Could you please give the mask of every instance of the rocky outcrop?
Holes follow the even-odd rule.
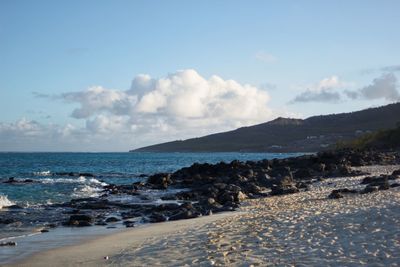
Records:
[[[222,162],[215,164],[202,164],[196,163],[189,167],[183,168],[173,173],[159,173],[148,176],[147,181],[120,185],[111,184],[103,187],[103,191],[101,197],[74,199],[59,206],[67,209],[68,216],[63,225],[72,226],[107,225],[111,223],[122,223],[128,227],[133,227],[135,221],[141,221],[154,223],[184,219],[194,218],[219,212],[236,210],[242,201],[249,198],[276,196],[296,193],[307,189],[311,183],[328,178],[361,175],[360,171],[356,171],[351,167],[361,164],[391,164],[398,163],[398,155],[394,153],[347,151],[326,152],[292,158],[242,162],[236,160],[229,163]],[[337,199],[354,193],[367,193],[390,188],[391,184],[387,181],[397,178],[400,172],[395,172],[391,175],[365,178],[362,183],[367,185],[365,189],[358,191],[347,189],[337,189],[332,191],[328,198]],[[165,203],[158,205],[141,205],[137,203],[121,202],[107,200],[108,196],[129,195],[144,199],[142,192],[150,190],[161,190],[166,193],[161,199],[177,201],[174,203]],[[181,189],[174,191],[165,191],[169,189]]]
[[[333,199],[337,199],[342,198],[347,194],[353,194],[360,193],[356,190],[349,189],[347,188],[342,188],[344,189],[340,189],[332,190],[331,194],[328,197],[328,198]]]
[[[23,184],[21,185],[26,184],[39,183],[39,181],[31,179],[16,179],[15,177],[11,177],[6,180],[2,182],[5,184],[12,184],[14,185]]]
[[[11,241],[7,241],[9,242],[0,242],[0,247],[7,246],[16,246],[17,244],[18,243]]]
[[[361,192],[364,193],[371,193],[380,190],[387,190],[391,187],[392,187],[389,182],[389,180],[394,180],[398,178],[398,177],[399,176],[391,174],[393,175],[383,175],[375,177],[368,177],[364,178],[361,184],[365,184],[367,185],[363,191]]]
[[[156,174],[149,177],[147,182],[152,188],[157,189],[167,189],[168,187],[172,182],[170,178],[171,175],[166,173],[158,173],[160,174]]]
[[[77,214],[75,215],[71,215],[68,221],[64,222],[63,224],[66,226],[81,226],[79,227],[86,226],[90,226],[93,224],[94,220],[94,219],[92,216],[84,214]]]

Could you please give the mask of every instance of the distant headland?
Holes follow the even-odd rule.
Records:
[[[358,138],[367,134],[382,130],[395,128],[400,121],[400,103],[396,103],[380,107],[367,109],[349,113],[315,116],[304,119],[280,118],[264,123],[252,126],[239,128],[235,130],[226,132],[213,134],[202,137],[175,141],[148,146],[132,150],[129,152],[314,152],[334,148],[338,143],[345,142]]]

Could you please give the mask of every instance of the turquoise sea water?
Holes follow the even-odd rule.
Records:
[[[196,162],[203,163],[216,163],[222,161],[229,162],[236,159],[240,161],[282,158],[299,155],[295,153],[291,154],[259,153],[0,153],[0,206],[5,206],[13,203],[27,207],[33,207],[37,205],[64,202],[72,198],[96,196],[103,185],[112,183],[117,184],[126,184],[146,179],[143,174],[148,175],[159,172],[172,172],[180,168],[188,166]],[[33,179],[34,183],[9,184],[3,183],[13,176],[18,182],[27,179]],[[76,175],[77,173],[89,173],[95,176]],[[75,176],[66,175],[65,173],[74,172]]]

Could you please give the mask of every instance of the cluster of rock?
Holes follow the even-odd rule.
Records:
[[[120,221],[128,227],[133,227],[137,218],[141,218],[142,221],[151,223],[192,218],[217,212],[230,211],[236,210],[244,199],[296,193],[302,190],[308,190],[309,184],[327,177],[352,176],[363,174],[359,171],[355,171],[350,167],[355,166],[382,164],[398,164],[400,158],[397,153],[389,153],[346,150],[342,151],[326,152],[292,158],[241,162],[236,160],[229,163],[221,162],[217,164],[200,164],[196,163],[189,167],[183,168],[173,173],[160,173],[149,176],[146,182],[122,185],[110,185],[104,186],[102,196],[94,198],[88,198],[74,199],[66,203],[56,205],[52,207],[61,207],[65,210],[60,218],[65,226],[76,226],[107,225],[114,222]],[[167,202],[159,205],[144,205],[118,202],[109,200],[109,195],[128,195],[141,196],[141,192],[150,189],[176,193],[165,194],[161,199]],[[376,189],[381,190],[388,187],[386,181],[392,177],[365,178],[367,186],[364,192]],[[331,198],[340,198],[344,194],[359,193],[348,189],[332,191]],[[65,173],[65,175],[77,176],[84,175],[80,173]],[[170,189],[183,189],[181,190],[167,191]]]
[[[229,163],[221,162],[217,164],[200,164],[196,163],[189,167],[183,168],[173,173],[159,173],[149,176],[146,183],[140,182],[127,185],[108,185],[104,187],[104,195],[117,194],[140,195],[141,190],[152,189],[160,190],[175,189],[187,189],[183,191],[162,197],[163,200],[173,200],[178,202],[158,205],[143,205],[112,202],[101,198],[75,199],[68,203],[69,207],[73,208],[75,213],[63,224],[77,226],[83,226],[95,224],[100,225],[106,225],[111,219],[97,214],[96,218],[83,216],[80,211],[91,210],[119,210],[121,219],[129,228],[135,224],[129,220],[136,217],[142,217],[144,221],[151,223],[192,218],[218,212],[235,210],[244,199],[296,193],[302,190],[307,190],[308,185],[325,177],[350,176],[361,175],[361,172],[352,170],[351,166],[358,166],[380,164],[396,164],[399,160],[397,153],[365,152],[346,150],[347,151],[324,152],[314,155],[308,155],[292,158],[241,162],[236,160]],[[340,190],[334,194],[356,193],[352,191]],[[113,221],[120,220],[112,216]]]
[[[15,177],[11,177],[1,183],[10,184],[26,184],[38,182],[39,181],[36,181],[32,179],[16,179]]]
[[[0,242],[0,247],[7,246],[16,246],[17,244],[18,243],[11,241],[7,241],[9,242]]]
[[[396,182],[389,182],[400,178],[400,170],[396,170],[390,175],[373,176],[369,176],[363,179],[361,183],[362,185],[366,185],[362,190],[348,189],[346,188],[333,190],[328,197],[334,199],[343,198],[347,194],[366,194],[376,192],[382,190],[387,190],[391,188],[398,187],[400,186],[400,183]]]

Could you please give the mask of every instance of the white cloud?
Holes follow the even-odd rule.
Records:
[[[307,90],[304,91],[295,97],[290,103],[307,102],[338,102],[341,98],[341,96],[337,89],[342,89],[349,85],[349,83],[344,82],[339,79],[338,76],[333,75],[332,77],[325,78],[318,82],[314,84],[307,86]]]
[[[338,77],[334,75],[328,78],[322,79],[316,86],[315,90],[318,91],[326,89],[337,88],[343,87],[345,83],[341,82]]]
[[[96,134],[103,134],[108,133],[130,131],[130,130],[126,128],[127,126],[128,120],[125,116],[105,115],[101,114],[91,119],[86,120],[86,129],[90,131],[91,133]]]
[[[374,79],[371,84],[355,91],[347,91],[345,92],[348,97],[352,99],[366,99],[370,100],[377,99],[384,99],[390,101],[400,101],[400,94],[397,89],[398,85],[397,84],[397,80],[396,76],[392,73],[386,73],[379,77]]]
[[[35,121],[31,121],[25,118],[23,118],[13,123],[0,123],[0,130],[2,133],[6,133],[10,135],[20,135],[22,134],[26,136],[33,136],[40,135],[43,129],[39,123]]]
[[[252,123],[264,121],[271,118],[272,112],[267,106],[269,99],[268,93],[250,85],[244,85],[232,80],[224,80],[216,75],[206,79],[193,70],[182,70],[161,79],[153,79],[146,75],[140,75],[135,78],[130,89],[126,91],[111,90],[100,87],[93,87],[83,92],[74,92],[61,95],[66,101],[79,103],[80,107],[75,109],[72,113],[73,118],[93,118],[86,123],[90,129],[96,129],[95,124],[99,125],[98,129],[114,128],[121,124],[130,124],[126,129],[131,129],[130,125],[152,124],[162,118],[169,127],[184,127],[194,121],[203,128],[206,124],[209,129],[222,128],[229,128],[234,124],[248,125]],[[104,124],[113,124],[107,128]],[[123,115],[124,119],[118,118]]]
[[[119,114],[123,115],[129,112],[131,107],[137,102],[136,96],[129,95],[125,92],[116,90],[106,89],[100,86],[96,86],[88,89],[86,91],[80,92],[65,93],[61,97],[68,102],[74,103],[78,103],[82,106],[74,110],[71,116],[78,119],[87,118],[97,113],[102,111],[106,111],[115,114]]]
[[[241,121],[245,124],[250,120],[255,120],[259,121],[267,118],[271,115],[271,111],[267,107],[269,96],[266,91],[261,90],[249,85],[242,85],[232,80],[224,80],[217,76],[212,76],[208,81],[192,70],[185,70],[187,71],[178,72],[156,83],[155,88],[139,100],[138,107],[138,111],[143,112],[162,114],[169,117],[186,118],[209,120],[219,119],[222,123],[229,121]]]
[[[255,59],[256,59],[262,62],[267,63],[273,63],[277,61],[277,58],[273,55],[264,51],[258,51],[255,55]]]
[[[142,74],[135,77],[129,89],[125,91],[105,88],[101,86],[95,86],[83,91],[65,93],[58,96],[39,96],[47,97],[52,100],[60,98],[66,102],[80,105],[72,110],[71,117],[80,121],[84,122],[81,127],[48,125],[44,125],[31,121],[25,127],[23,123],[13,132],[34,132],[44,138],[48,138],[68,140],[69,143],[80,144],[84,147],[99,150],[127,150],[131,148],[166,141],[189,138],[268,121],[275,115],[268,106],[270,98],[266,90],[232,80],[226,80],[214,75],[207,79],[198,74],[195,70],[181,70],[158,79]],[[6,132],[0,127],[0,137]],[[18,127],[10,124],[6,127]]]
[[[318,92],[306,91],[296,96],[291,102],[291,103],[302,102],[338,102],[341,98],[340,94],[337,92],[330,92],[329,90],[325,89]]]
[[[2,151],[31,151],[56,150],[60,150],[60,147],[68,147],[78,140],[83,141],[82,137],[85,138],[83,134],[83,129],[80,129],[70,124],[66,124],[64,127],[56,124],[43,124],[33,120],[23,118],[15,122],[9,123],[0,122],[0,147]]]
[[[290,103],[307,102],[327,102],[338,103],[345,96],[351,99],[374,100],[384,99],[388,101],[400,101],[400,94],[398,90],[397,78],[394,73],[385,73],[374,79],[371,84],[356,90],[348,88],[354,88],[354,84],[342,81],[336,76],[326,78],[312,85],[309,85],[307,90],[297,95]],[[393,66],[389,68],[393,70],[398,66]]]

